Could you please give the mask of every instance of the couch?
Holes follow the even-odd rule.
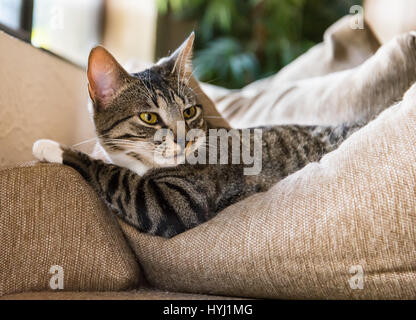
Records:
[[[239,91],[229,91],[207,85],[200,85],[219,111],[231,125],[243,127],[255,122],[335,123],[350,120],[357,114],[368,117],[400,101],[352,136],[337,150],[280,182],[268,192],[257,194],[226,209],[210,221],[171,239],[165,239],[143,234],[113,216],[94,192],[76,171],[66,166],[33,162],[30,145],[39,138],[49,138],[70,145],[93,139],[78,146],[88,153],[92,151],[94,134],[87,108],[85,71],[0,33],[0,55],[2,79],[0,90],[1,135],[0,202],[0,292],[1,299],[205,299],[218,298],[339,299],[416,299],[416,190],[416,151],[412,149],[416,142],[416,87],[411,86],[416,79],[408,71],[416,67],[416,43],[411,35],[398,39],[380,53],[379,44],[370,29],[356,30],[349,29],[348,18],[344,18],[328,30],[323,43],[312,49],[277,75],[253,84]],[[377,87],[378,81],[390,84],[388,92],[378,92],[366,100],[366,92]],[[63,289],[56,288],[56,265],[63,270]],[[392,68],[391,62],[404,69],[385,78],[383,68]],[[367,74],[369,70],[383,70],[364,79],[357,74]],[[260,118],[254,117],[263,105],[268,109]],[[368,101],[374,102],[370,111]]]

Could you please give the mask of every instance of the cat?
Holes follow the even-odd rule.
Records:
[[[37,140],[33,146],[33,154],[38,160],[67,165],[77,170],[119,217],[142,232],[167,238],[173,237],[210,219],[223,209],[256,193],[266,191],[277,182],[302,168],[309,163],[319,161],[323,155],[334,150],[347,138],[366,123],[360,122],[335,126],[310,126],[290,125],[256,128],[262,132],[259,140],[254,129],[247,133],[248,140],[244,142],[242,130],[234,130],[238,135],[229,136],[230,142],[237,143],[237,150],[249,149],[259,142],[262,165],[259,174],[246,174],[247,165],[235,160],[235,145],[228,146],[226,152],[228,156],[225,162],[192,164],[187,161],[188,155],[198,155],[204,148],[211,147],[208,132],[212,129],[204,117],[204,106],[198,103],[197,95],[187,83],[192,73],[191,61],[194,33],[189,38],[172,54],[144,71],[132,74],[127,73],[110,53],[102,47],[96,47],[90,53],[87,72],[89,94],[93,104],[94,113],[93,117],[98,139],[110,163],[95,159],[81,152],[50,140]],[[195,130],[204,133],[187,143],[179,134],[181,123],[186,133]],[[154,136],[162,129],[170,132],[160,141],[155,141]],[[214,150],[220,158],[221,150]]]

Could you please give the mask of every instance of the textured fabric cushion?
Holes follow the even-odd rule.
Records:
[[[35,141],[44,138],[54,139],[69,146],[94,137],[95,132],[86,107],[88,91],[86,74],[85,70],[56,57],[27,43],[14,38],[0,31],[0,161],[0,166],[13,165],[27,162],[32,160],[32,146]],[[84,144],[79,146],[83,151],[88,152],[92,151],[91,145]]]
[[[263,298],[377,299],[416,298],[416,169],[416,85],[407,94],[404,102],[385,111],[380,117],[353,135],[337,150],[327,155],[318,163],[313,163],[277,184],[266,193],[256,195],[226,209],[211,221],[170,239],[165,239],[142,234],[122,222],[123,228],[143,268],[143,272],[151,285],[167,290]],[[363,290],[355,276],[363,270]]]
[[[52,292],[48,291],[40,292],[28,292],[3,296],[0,300],[235,300],[240,298],[233,298],[221,296],[191,294],[172,292],[161,291],[152,289],[145,289],[141,289],[132,291],[116,292],[66,292],[58,291]]]
[[[76,171],[71,168],[59,165],[38,164],[33,166],[0,169],[0,295],[29,291],[50,290],[49,284],[52,274],[49,273],[51,266],[58,265],[63,267],[64,275],[64,290],[91,290],[95,291],[110,290],[123,290],[138,286],[140,277],[139,267],[131,250],[127,245],[115,218],[109,214],[103,203]]]
[[[252,83],[240,90],[229,90],[206,84],[201,84],[202,88],[214,102],[218,110],[233,127],[248,127],[288,123],[326,123],[336,121],[346,121],[351,120],[351,115],[356,116],[365,107],[360,102],[360,96],[365,93],[365,86],[358,87],[349,96],[349,91],[354,87],[355,80],[351,80],[351,71],[337,76],[336,81],[331,77],[322,77],[327,75],[351,69],[361,65],[375,53],[380,45],[371,30],[367,26],[363,29],[352,29],[350,25],[351,16],[346,16],[328,28],[324,35],[324,42],[315,46],[303,55],[271,77]],[[326,97],[339,96],[338,111],[325,109],[332,101]],[[374,70],[369,74],[367,82],[372,83],[372,77],[378,70]],[[403,92],[395,99],[401,99]],[[344,98],[350,96],[348,100]],[[351,109],[351,113],[346,112]]]

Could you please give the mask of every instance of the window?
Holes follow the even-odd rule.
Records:
[[[52,52],[78,65],[85,66],[89,51],[95,46],[100,43],[101,31],[101,20],[104,1],[100,0],[39,0],[35,0],[33,8],[33,24],[31,41],[34,46],[42,48]]]
[[[154,60],[157,15],[156,2],[149,0],[0,0],[0,29],[35,46],[51,52],[82,67],[86,66],[89,53],[92,47],[102,44],[116,56],[121,63],[128,63],[133,59],[147,63]]]
[[[0,0],[0,29],[4,30],[12,35],[21,39],[25,41],[30,42],[31,38],[32,20],[33,6],[33,0]]]

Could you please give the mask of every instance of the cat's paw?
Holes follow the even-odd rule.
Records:
[[[44,162],[57,163],[63,164],[63,150],[60,145],[61,144],[51,140],[43,139],[41,140],[37,140],[34,144],[32,150],[33,155],[39,160]]]

